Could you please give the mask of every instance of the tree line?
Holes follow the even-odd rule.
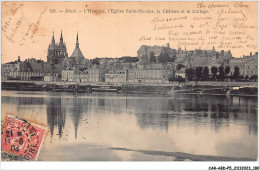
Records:
[[[230,66],[222,67],[224,66],[220,66],[218,67],[214,66],[212,67],[211,68],[211,75],[208,67],[203,67],[205,68],[200,67],[192,68],[188,68],[185,70],[185,74],[187,81],[226,81],[230,80],[241,81],[255,81],[259,78],[258,77],[257,75],[254,75],[249,78],[248,74],[244,77],[243,75],[240,75],[239,67],[235,66],[233,74],[229,74],[231,70]]]

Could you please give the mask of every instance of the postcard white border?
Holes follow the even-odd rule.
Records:
[[[26,171],[33,170],[208,170],[209,166],[217,166],[215,167],[223,166],[227,167],[228,166],[251,166],[251,167],[255,166],[259,166],[259,157],[257,162],[195,162],[184,162],[186,161],[179,162],[173,161],[175,162],[2,162],[1,160],[0,170],[28,170]],[[259,146],[259,134],[260,130],[259,125],[259,118],[258,120],[258,156],[260,151]],[[215,1],[213,0],[188,0],[191,1]],[[161,1],[159,0],[137,0],[140,1]],[[28,1],[44,1],[42,0],[25,0]],[[258,3],[258,17],[259,15],[259,9],[260,3]],[[47,0],[50,1],[64,1],[62,0]],[[112,0],[115,1],[128,1],[126,0]],[[258,44],[260,39],[258,31]],[[173,1],[184,1],[182,0],[170,0]],[[259,27],[259,16],[258,18],[258,29]],[[10,1],[19,1],[17,0],[7,0]],[[107,0],[98,0],[101,1],[109,1]],[[258,53],[260,49],[258,45]],[[258,78],[258,86],[260,82]],[[217,0],[220,1],[227,1],[225,0]],[[230,1],[237,1],[235,0],[227,0]],[[245,1],[252,1],[250,0],[242,0]],[[1,14],[1,7],[0,9],[0,16]],[[260,72],[258,69],[258,76]],[[258,106],[260,104],[258,99]],[[96,1],[94,0],[87,0],[90,1]],[[134,0],[127,0],[130,1],[136,1]],[[260,93],[258,92],[258,98]],[[258,59],[258,64],[260,63]],[[77,0],[82,1],[84,0]],[[0,46],[1,48],[1,41]],[[0,36],[1,39],[1,33]],[[1,55],[1,49],[0,52]],[[259,109],[258,112],[259,115]],[[0,70],[1,72],[1,67]],[[1,84],[0,87],[1,89]]]

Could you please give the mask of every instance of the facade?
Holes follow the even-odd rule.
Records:
[[[129,78],[128,82],[131,83],[167,83],[169,82],[168,77],[170,73],[168,70],[164,69],[133,69],[129,71]]]
[[[16,61],[3,64],[1,64],[1,79],[3,80],[7,80],[12,74],[10,73],[15,73],[21,71],[21,65],[20,56],[18,56],[18,60],[16,60]]]
[[[48,74],[44,76],[44,81],[47,82],[56,82],[57,80],[57,76],[56,75]]]
[[[88,82],[88,76],[87,71],[81,71],[77,70],[74,68],[70,68],[68,69],[62,70],[62,81],[75,82]]]
[[[10,76],[14,78],[17,77],[21,79],[19,80],[30,80],[39,81],[43,81],[45,75],[47,75],[47,73],[35,72],[12,72],[11,71]]]
[[[104,82],[104,73],[102,69],[95,67],[97,66],[93,66],[90,68],[88,68],[84,70],[73,67],[71,68],[67,68],[62,70],[62,74],[61,75],[62,81],[77,82]]]
[[[241,74],[244,76],[248,75],[250,77],[254,75],[258,75],[258,65],[257,61],[253,60],[249,60],[251,61],[246,62],[244,66],[245,70],[244,72],[243,70]]]
[[[258,75],[258,52],[256,52],[253,56],[251,52],[250,55],[251,56],[243,56],[243,58],[234,58],[230,60],[229,64],[226,65],[230,66],[230,75],[233,75],[236,65],[239,69],[239,73],[245,77],[246,76],[250,77],[254,75]]]
[[[105,73],[105,82],[112,83],[123,83],[127,82],[128,72],[128,70],[111,70],[107,73]]]
[[[7,72],[16,71],[20,71],[20,62],[14,61],[16,62],[5,63],[7,64],[2,64],[1,67],[2,72],[6,73]]]
[[[101,68],[99,68],[95,65],[89,68],[88,69],[88,74],[89,82],[104,82],[105,80],[105,71]]]
[[[74,81],[78,82],[79,83],[84,83],[89,82],[89,80],[88,76],[89,78],[88,71],[86,70],[82,71],[79,71],[74,74]]]
[[[218,52],[217,52],[213,46],[212,50],[203,50],[197,49],[199,50],[192,51],[189,53],[189,57],[190,63],[192,67],[205,67],[209,65],[210,64],[220,65],[224,65],[228,63],[232,59],[232,55],[229,49],[229,51],[220,50],[222,51]]]
[[[61,80],[64,81],[71,81],[69,82],[74,81],[75,68],[68,68],[63,70],[62,71],[61,76]]]

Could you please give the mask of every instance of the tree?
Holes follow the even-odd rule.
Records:
[[[202,76],[202,67],[197,67],[196,70],[196,78],[198,82],[201,78]]]
[[[243,75],[239,75],[238,79],[239,78],[238,80],[241,81],[239,80],[244,80],[245,79]]]
[[[233,79],[233,75],[229,75],[231,76],[228,76],[228,80],[229,78],[232,82],[234,78]]]
[[[158,61],[161,63],[165,64],[167,61],[168,63],[168,61],[170,58],[168,54],[166,53],[162,54],[160,54],[159,58],[158,56]]]
[[[230,66],[226,66],[225,69],[225,75],[229,74],[230,72]]]
[[[224,73],[225,71],[225,78],[228,77],[226,75],[228,75],[229,74],[231,69],[230,70],[230,66],[226,66],[225,69]]]
[[[251,76],[250,80],[251,79],[252,82],[254,79],[255,83],[258,79],[258,75],[255,75]]]
[[[185,71],[185,77],[186,77],[188,81],[192,81],[193,79],[194,71],[195,70],[191,68],[187,68]]]
[[[239,68],[236,66],[235,65],[233,77],[237,82],[240,74],[239,71]]]
[[[210,68],[206,67],[203,69],[202,76],[202,80],[204,81],[208,81],[209,79],[209,69]]]
[[[186,67],[182,64],[178,64],[176,67],[176,70],[181,70],[179,69]]]
[[[185,81],[185,79],[180,76],[178,76],[177,79],[178,82],[180,83]]]
[[[157,63],[156,58],[153,52],[150,54],[150,63],[156,63],[156,61]]]
[[[99,58],[95,58],[91,60],[92,64],[94,65],[97,64],[95,65],[100,65]]]
[[[224,81],[225,77],[224,67],[223,66],[219,66],[218,68],[219,72],[219,77],[220,81]]]
[[[218,70],[216,66],[214,66],[211,68],[211,72],[213,76],[213,82],[216,78],[216,77]]]
[[[141,58],[140,64],[141,63],[142,64],[146,64],[144,65],[148,64],[148,56],[146,55],[142,55]]]
[[[139,61],[139,58],[135,57],[128,56],[124,56],[119,59],[126,63],[133,62],[134,63]]]
[[[169,82],[173,82],[175,79],[174,80],[174,75],[172,74],[170,74],[168,78]]]
[[[175,60],[175,58],[174,57],[170,57],[168,53],[163,53],[162,55],[162,52],[158,58],[158,62],[165,64],[165,63],[170,62],[174,62]]]
[[[249,77],[247,74],[245,77],[246,82],[247,80],[248,82]]]

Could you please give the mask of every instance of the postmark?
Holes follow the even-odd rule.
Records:
[[[7,115],[3,124],[2,123],[1,140],[1,146],[2,154],[5,153],[10,156],[18,156],[19,159],[22,160],[26,161],[37,160],[44,138],[47,129],[46,128],[42,126],[11,115]]]

